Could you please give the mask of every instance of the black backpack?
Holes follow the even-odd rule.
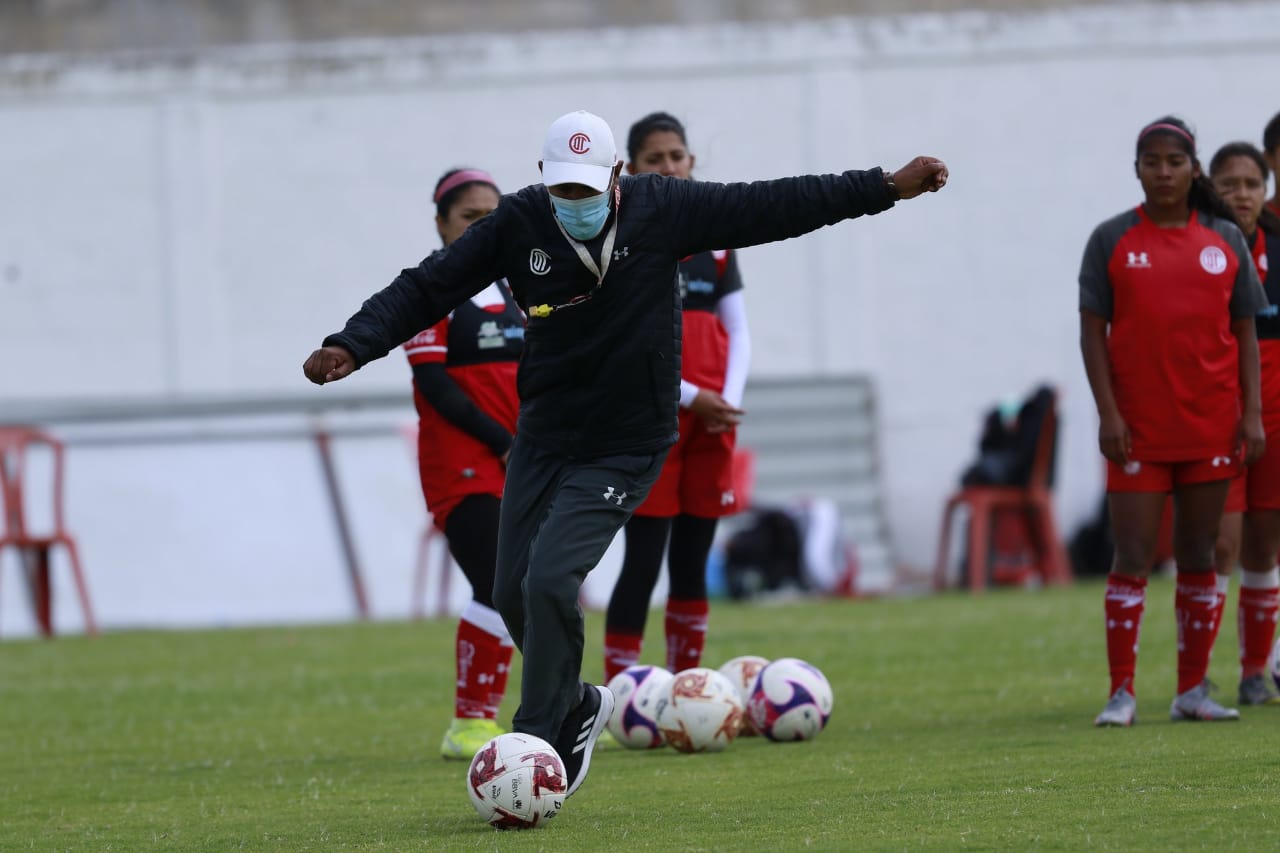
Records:
[[[738,600],[749,599],[763,592],[773,592],[789,586],[800,589],[807,588],[803,568],[803,547],[799,527],[789,513],[778,509],[761,509],[753,511],[746,525],[730,536],[726,544],[724,570],[727,590],[731,599]]]

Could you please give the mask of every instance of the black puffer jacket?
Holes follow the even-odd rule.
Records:
[[[754,245],[794,237],[849,218],[882,211],[893,205],[880,169],[748,183],[722,184],[645,175],[621,178],[621,203],[601,235],[586,244],[597,264],[605,236],[617,218],[617,232],[603,285],[590,299],[542,317],[530,315],[518,379],[521,402],[519,433],[540,447],[581,458],[661,450],[675,440],[678,407],[681,306],[677,280],[678,260],[697,252]],[[341,332],[327,337],[323,344],[346,347],[360,366],[379,357],[448,314],[452,308],[497,279],[506,278],[520,306],[559,305],[593,290],[596,280],[556,225],[546,187],[535,185],[503,198],[495,212],[472,226],[448,248],[403,271],[387,288],[369,298]]]

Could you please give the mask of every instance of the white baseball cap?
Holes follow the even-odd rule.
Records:
[[[617,159],[616,147],[611,129],[603,119],[591,113],[580,110],[562,116],[553,122],[547,132],[541,154],[543,183],[548,186],[573,183],[586,185],[602,193],[608,188]]]

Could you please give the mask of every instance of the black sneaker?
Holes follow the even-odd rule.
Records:
[[[614,697],[607,687],[588,685],[578,706],[569,713],[563,722],[554,745],[564,765],[569,784],[566,796],[571,795],[578,789],[587,774],[593,749],[613,711]]]

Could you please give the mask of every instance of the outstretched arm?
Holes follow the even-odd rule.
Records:
[[[350,318],[342,331],[325,338],[321,348],[313,352],[304,364],[304,373],[311,382],[322,384],[343,378],[370,361],[379,358],[417,333],[441,320],[455,307],[500,277],[496,247],[499,213],[495,212],[472,225],[449,247],[428,257],[416,267],[403,270],[391,284],[365,301],[360,310]]]
[[[698,181],[664,181],[671,216],[667,221],[668,232],[680,256],[713,249],[743,247],[795,237],[844,220],[889,209],[898,199],[909,199],[944,187],[949,174],[944,163],[936,158],[918,157],[891,175],[880,169],[846,172],[840,175],[813,175],[747,183],[723,184]]]

